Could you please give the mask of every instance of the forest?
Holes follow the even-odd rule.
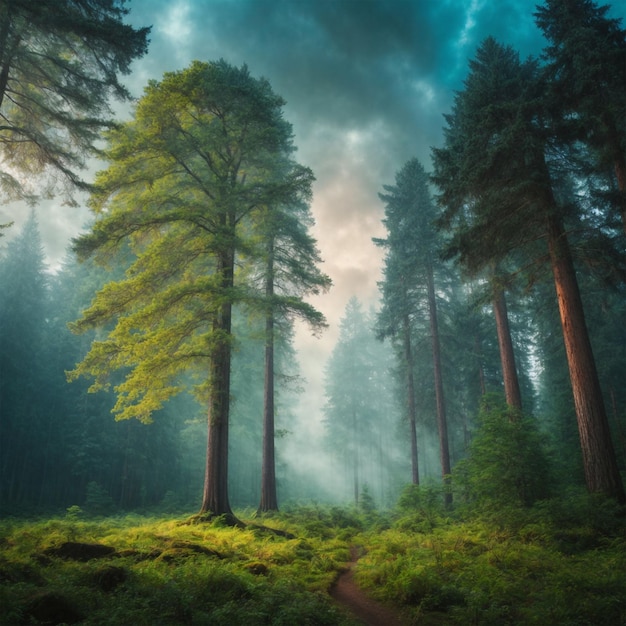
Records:
[[[0,226],[0,624],[329,624],[626,625],[626,98],[626,29],[593,0],[545,0],[532,14],[547,43],[539,58],[522,58],[516,49],[489,36],[478,45],[450,111],[443,111],[443,143],[431,148],[431,163],[412,158],[378,188],[383,235],[370,241],[384,258],[376,305],[349,297],[323,375],[323,414],[312,414],[299,402],[306,384],[294,339],[298,326],[322,336],[329,323],[315,305],[333,288],[313,233],[313,171],[296,160],[297,137],[270,82],[224,60],[197,61],[145,84],[141,98],[132,98],[122,79],[149,48],[150,28],[129,26],[125,3],[105,0],[14,0],[0,3],[0,199],[30,214],[19,228],[9,223]],[[49,268],[38,219],[40,202],[52,197],[88,205],[93,218],[70,243],[61,268]],[[351,604],[339,593],[348,577],[372,605]],[[130,104],[130,118],[115,119],[114,99]]]

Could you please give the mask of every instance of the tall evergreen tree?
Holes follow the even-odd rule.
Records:
[[[412,159],[397,173],[395,186],[385,186],[385,193],[379,195],[385,203],[385,217],[383,221],[388,231],[387,239],[374,239],[376,244],[387,249],[385,280],[383,284],[383,307],[379,326],[387,331],[380,334],[395,334],[399,329],[398,321],[404,315],[403,325],[407,326],[407,320],[423,311],[428,322],[431,348],[436,407],[436,418],[439,441],[441,469],[444,478],[449,475],[451,470],[446,410],[445,405],[440,341],[435,282],[435,266],[438,254],[436,232],[434,228],[435,209],[428,190],[428,177],[422,165],[416,159]],[[409,307],[405,310],[400,309],[400,316],[396,307],[398,300]]]
[[[446,117],[445,148],[434,150],[435,180],[441,190],[439,201],[444,206],[447,225],[455,227],[460,260],[473,268],[499,261],[516,249],[522,249],[543,236],[547,241],[549,258],[558,300],[563,334],[576,409],[587,485],[591,492],[602,492],[624,502],[625,496],[618,469],[569,244],[564,225],[564,208],[555,200],[550,172],[549,137],[544,121],[541,83],[537,79],[537,64],[532,60],[521,63],[516,52],[488,37],[480,47],[474,60],[470,61],[470,72],[463,91],[457,94],[452,114]],[[471,211],[471,221],[467,222],[467,206]]]
[[[66,326],[91,302],[94,293],[109,281],[123,279],[125,265],[113,265],[108,269],[100,267],[89,261],[79,264],[74,257],[68,257],[52,279],[50,292],[51,304],[48,328],[51,353],[46,365],[49,406],[47,421],[51,433],[44,448],[49,468],[45,479],[52,496],[47,504],[66,507],[70,504],[83,504],[95,485],[108,498],[110,508],[127,509],[157,505],[168,491],[180,490],[182,499],[190,487],[180,488],[183,483],[181,464],[181,432],[184,427],[184,419],[192,414],[183,403],[187,398],[177,398],[154,416],[154,423],[149,426],[135,420],[115,421],[111,419],[111,409],[115,403],[114,392],[87,394],[88,380],[68,385],[65,375],[84,356],[96,336],[95,330],[76,337]],[[123,380],[119,373],[112,376],[113,385]],[[195,502],[202,484],[196,481],[197,487]]]
[[[339,337],[325,368],[324,387],[326,402],[324,406],[324,421],[327,445],[344,473],[344,484],[349,487],[353,500],[357,505],[365,484],[374,491],[389,491],[389,481],[394,464],[390,458],[391,442],[388,436],[395,414],[390,385],[390,373],[384,366],[388,360],[385,356],[384,346],[376,340],[372,327],[373,319],[367,315],[357,297],[352,297],[347,304],[340,324]]]
[[[274,93],[267,81],[252,78],[246,67],[236,68],[221,60],[215,63],[195,62],[185,70],[166,74],[161,82],[151,81],[137,105],[133,120],[108,133],[110,167],[96,177],[98,192],[92,197],[91,206],[100,217],[91,232],[77,239],[74,246],[81,259],[94,255],[103,262],[119,249],[120,242],[128,241],[136,255],[123,280],[106,284],[74,327],[78,330],[115,323],[105,340],[94,342],[89,353],[70,376],[95,376],[94,390],[107,387],[111,370],[126,369],[125,380],[116,387],[118,399],[114,410],[120,419],[135,417],[143,421],[185,386],[180,373],[191,369],[203,378],[194,390],[208,405],[208,438],[204,494],[201,511],[234,519],[228,497],[228,445],[233,304],[242,300],[247,291],[235,282],[235,258],[252,249],[242,225],[265,206],[293,198],[302,180],[275,176],[277,159],[293,150],[291,127],[282,117],[283,100]]]
[[[544,52],[547,63],[545,70],[549,80],[550,108],[561,139],[573,144],[582,140],[590,147],[596,170],[603,172],[612,167],[618,190],[615,203],[621,216],[622,228],[626,234],[626,88],[626,31],[621,25],[621,19],[608,18],[609,6],[601,6],[593,0],[546,0],[535,11],[536,21],[549,43]]]
[[[403,380],[404,402],[409,431],[411,466],[411,482],[416,485],[420,484],[416,397],[415,372],[415,351],[413,339],[413,325],[414,309],[411,296],[412,273],[405,273],[404,269],[407,257],[397,250],[390,250],[386,257],[383,272],[382,297],[383,305],[379,313],[376,326],[378,339],[393,337],[398,347],[398,352],[401,363],[398,369]]]
[[[312,223],[308,203],[311,197],[312,173],[307,169],[292,164],[287,175],[300,181],[293,188],[300,194],[287,204],[267,207],[265,214],[258,222],[258,228],[262,243],[262,277],[265,296],[265,372],[263,414],[263,447],[259,512],[278,511],[278,502],[276,492],[274,406],[275,382],[274,361],[276,321],[290,322],[290,318],[298,317],[309,323],[315,331],[325,326],[325,318],[302,299],[305,294],[317,294],[331,286],[330,278],[321,272],[316,265],[321,262],[315,241],[307,232]]]
[[[128,13],[122,0],[57,0],[52,3],[46,0],[4,0],[0,5],[0,143],[4,167],[0,174],[0,190],[9,198],[23,197],[31,191],[24,188],[20,172],[28,177],[49,170],[52,183],[56,175],[69,186],[86,187],[77,172],[83,165],[84,155],[95,152],[94,144],[102,129],[110,125],[109,96],[129,99],[129,91],[118,81],[118,74],[129,74],[131,62],[146,53],[150,28],[135,29],[122,21]]]

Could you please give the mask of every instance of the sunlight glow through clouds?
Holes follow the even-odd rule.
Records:
[[[311,210],[316,223],[311,233],[317,239],[325,271],[335,283],[328,293],[310,299],[327,317],[331,326],[320,339],[311,340],[308,330],[298,331],[304,374],[318,385],[314,391],[322,398],[319,364],[328,357],[337,335],[337,327],[350,296],[355,295],[368,307],[380,298],[377,287],[384,255],[372,242],[371,237],[384,237],[384,207],[378,196],[384,185],[394,185],[395,174],[409,158],[416,157],[430,170],[430,148],[441,144],[444,113],[449,111],[454,95],[467,71],[467,61],[482,38],[492,34],[530,54],[538,54],[541,44],[532,16],[535,3],[522,0],[441,0],[434,2],[407,0],[131,0],[129,19],[135,27],[152,25],[148,55],[133,62],[131,74],[122,78],[134,96],[140,97],[149,79],[160,80],[164,72],[185,69],[193,59],[209,61],[221,58],[236,66],[247,63],[254,77],[265,76],[278,94],[286,99],[285,119],[293,124],[298,162],[311,168],[316,178]],[[63,207],[61,199],[44,203],[38,212],[47,259],[56,268],[71,240],[91,216],[82,201],[79,208]],[[0,223],[16,221],[0,241],[0,251],[17,232],[29,213],[28,208],[15,204],[0,206]],[[111,102],[117,119],[129,119],[129,103]],[[309,416],[317,412],[309,395]],[[624,11],[613,3],[619,17]],[[92,180],[91,172],[84,172],[86,180]]]
[[[163,15],[159,17],[156,23],[156,29],[174,44],[174,48],[177,52],[177,57],[186,57],[185,48],[189,44],[191,36],[193,32],[193,25],[191,19],[191,7],[188,0],[180,0],[171,5]]]

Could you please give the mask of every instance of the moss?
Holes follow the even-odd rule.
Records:
[[[116,589],[128,579],[128,570],[122,567],[111,565],[105,565],[99,567],[94,571],[91,574],[90,578],[93,585],[105,593],[109,593]]]
[[[352,508],[342,517],[337,510],[309,507],[273,516],[270,524],[281,532],[267,532],[251,526],[231,527],[220,523],[184,524],[177,518],[158,519],[129,516],[82,522],[63,520],[0,523],[1,550],[0,567],[0,624],[8,626],[34,619],[29,611],[34,597],[61,597],[84,618],[82,624],[148,626],[154,624],[334,624],[347,623],[326,594],[339,571],[351,560],[351,547],[359,546],[354,578],[377,599],[399,607],[418,624],[532,625],[545,624],[585,626],[598,623],[623,624],[626,613],[626,528],[623,519],[585,521],[586,504],[574,502],[573,511],[555,502],[520,511],[514,524],[480,514],[455,520],[438,515],[430,530],[408,530],[403,521],[407,515],[420,516],[420,510],[402,509],[388,529],[363,524],[361,531],[352,528],[346,538],[342,525],[352,521]],[[63,546],[69,523],[77,530],[75,543],[113,547],[113,553],[103,559],[75,560],[43,555],[46,549]],[[311,533],[311,524],[324,526],[324,533]]]

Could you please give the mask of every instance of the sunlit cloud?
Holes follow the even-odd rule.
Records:
[[[158,19],[155,25],[156,29],[161,32],[164,36],[177,44],[177,46],[184,46],[188,43],[193,27],[190,18],[191,10],[190,3],[185,0],[179,0],[167,8],[165,13]]]

